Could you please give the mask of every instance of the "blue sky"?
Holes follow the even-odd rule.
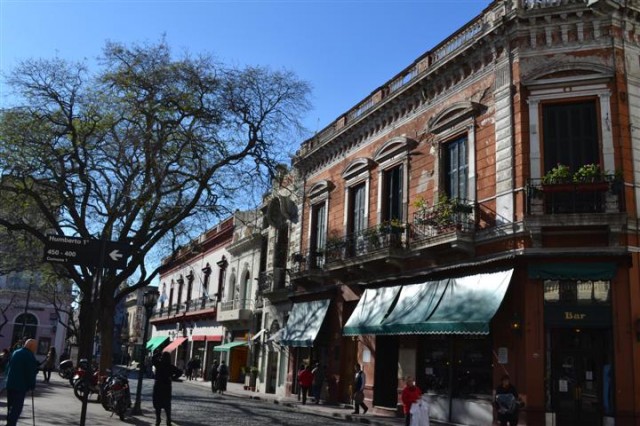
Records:
[[[100,53],[105,41],[133,42],[156,41],[164,34],[174,51],[187,50],[195,53],[208,52],[224,62],[237,65],[256,64],[289,69],[311,83],[313,109],[304,120],[307,128],[313,132],[321,129],[411,63],[419,56],[477,15],[489,4],[489,0],[341,1],[337,0],[313,1],[298,0],[282,1],[222,1],[214,0],[186,1],[105,1],[95,0],[41,1],[0,0],[0,70],[4,72],[26,57],[58,57],[74,60],[94,60]],[[1,93],[0,105],[7,105],[6,93]]]

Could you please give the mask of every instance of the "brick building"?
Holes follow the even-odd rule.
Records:
[[[440,43],[302,145],[293,162],[304,188],[300,211],[301,251],[293,255],[291,307],[281,343],[290,347],[289,380],[301,360],[317,360],[327,366],[329,399],[348,402],[355,362],[361,362],[367,375],[366,399],[377,411],[395,412],[404,376],[413,375],[431,401],[431,417],[462,424],[489,425],[494,417],[491,395],[501,376],[508,372],[526,404],[520,424],[593,425],[640,425],[640,293],[638,213],[640,206],[640,31],[640,2],[603,0],[546,1],[496,0],[472,21]]]

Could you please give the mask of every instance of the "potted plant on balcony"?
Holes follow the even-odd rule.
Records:
[[[545,174],[542,179],[542,187],[545,192],[566,192],[573,189],[572,174],[568,166],[559,163]]]
[[[609,186],[608,182],[604,179],[604,175],[599,164],[585,164],[579,168],[573,176],[573,180],[576,185],[576,190],[593,191],[604,191],[608,190]]]

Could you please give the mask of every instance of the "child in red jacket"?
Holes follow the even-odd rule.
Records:
[[[401,398],[403,405],[405,416],[405,421],[406,426],[409,426],[411,421],[411,414],[410,412],[412,404],[420,399],[421,395],[421,390],[415,385],[415,381],[411,376],[407,376],[405,382],[406,384],[401,394]]]

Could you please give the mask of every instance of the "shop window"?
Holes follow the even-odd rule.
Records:
[[[469,338],[456,340],[455,350],[454,379],[454,396],[461,397],[475,397],[492,394],[492,353],[489,339],[485,338]]]
[[[544,283],[544,300],[546,304],[552,304],[556,303],[563,304],[578,304],[582,305],[599,304],[610,304],[610,281],[599,281],[547,280]]]
[[[467,198],[468,167],[467,150],[467,137],[465,136],[444,144],[444,156],[445,186],[446,195],[452,199],[459,199],[463,200]]]
[[[463,398],[489,397],[492,392],[492,357],[491,340],[487,337],[472,338],[468,337],[451,337],[439,339],[427,339],[424,344],[424,376],[418,383],[423,389],[425,393]]]
[[[382,221],[398,220],[403,221],[403,169],[401,164],[389,170],[386,170],[383,174],[382,212]]]

